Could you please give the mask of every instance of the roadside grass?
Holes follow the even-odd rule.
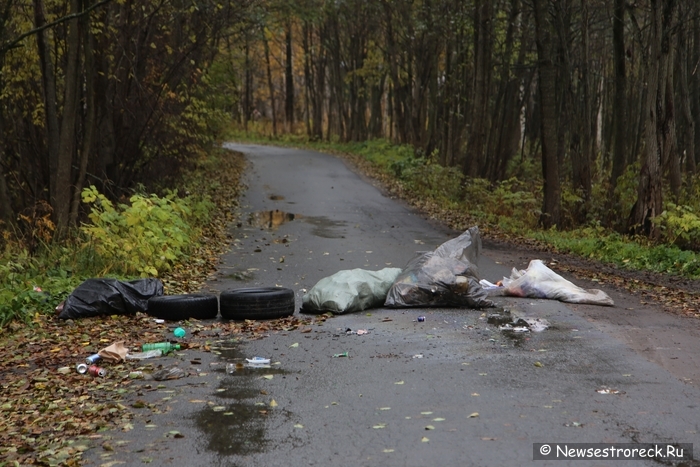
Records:
[[[374,140],[356,143],[343,143],[336,141],[311,141],[304,135],[282,135],[273,139],[259,123],[247,132],[232,128],[228,138],[240,141],[305,148],[337,154],[348,158],[367,174],[380,180],[393,195],[400,197],[457,230],[463,230],[477,224],[485,236],[532,244],[553,251],[572,254],[610,264],[622,269],[650,271],[681,276],[693,279],[700,278],[700,217],[700,184],[696,177],[681,196],[683,203],[667,202],[665,210],[655,221],[662,231],[662,238],[654,244],[645,238],[621,234],[610,228],[601,228],[599,220],[603,215],[623,220],[631,209],[636,197],[636,180],[637,166],[631,166],[619,181],[615,196],[620,200],[618,212],[610,212],[607,187],[594,182],[591,199],[587,202],[570,186],[562,186],[562,217],[565,224],[573,225],[574,216],[584,209],[589,220],[583,227],[542,230],[538,225],[542,202],[542,182],[539,166],[530,158],[513,160],[508,168],[509,178],[496,184],[483,179],[466,179],[457,168],[445,168],[438,163],[438,153],[420,157],[411,146],[396,146],[385,140]]]
[[[93,187],[86,188],[82,194],[89,218],[61,241],[53,240],[53,227],[47,215],[24,219],[30,226],[28,237],[21,237],[13,231],[4,231],[4,247],[0,253],[0,330],[15,322],[30,326],[39,315],[51,315],[54,309],[79,284],[89,277],[106,277],[128,280],[140,277],[160,277],[170,293],[198,290],[202,278],[215,269],[215,257],[228,246],[219,226],[231,222],[233,214],[232,204],[238,196],[238,177],[242,171],[244,162],[223,150],[215,150],[205,159],[198,162],[196,170],[177,183],[179,189],[164,189],[158,194],[136,191],[127,202],[113,204]]]

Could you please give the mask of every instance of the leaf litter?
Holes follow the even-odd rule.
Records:
[[[75,372],[75,366],[110,343],[122,341],[130,348],[138,348],[142,343],[168,340],[171,334],[166,324],[141,313],[129,316],[105,316],[62,321],[55,317],[37,313],[30,325],[14,322],[6,326],[0,336],[0,375],[0,458],[9,465],[81,465],[83,453],[93,441],[101,439],[101,431],[111,429],[131,431],[136,413],[140,410],[163,411],[156,404],[167,404],[165,400],[154,404],[128,402],[143,382],[127,377],[132,370],[156,371],[158,363],[128,362],[118,365],[103,363],[107,375],[101,379]],[[188,260],[176,266],[161,278],[167,294],[200,293],[207,280],[216,280],[220,257],[231,245],[228,228],[234,217],[241,189],[240,176],[245,167],[245,158],[227,155],[205,179],[209,181],[218,180],[219,189],[214,191],[212,198],[217,207],[208,224],[204,226],[200,243],[194,247]],[[180,342],[183,348],[213,353],[209,340],[220,337],[252,340],[263,339],[276,332],[308,329],[311,325],[323,323],[329,316],[322,315],[311,319],[300,319],[294,316],[277,320],[234,322],[204,322],[188,320],[188,337]],[[148,390],[164,389],[162,385]]]

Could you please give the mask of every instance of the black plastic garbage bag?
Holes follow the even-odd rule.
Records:
[[[72,292],[65,301],[62,309],[57,318],[62,319],[72,319],[90,317],[102,315],[131,315],[139,311],[146,312],[148,304],[148,298],[163,295],[163,284],[158,278],[149,278],[130,281],[120,281],[116,279],[94,278],[85,281]]]
[[[436,250],[422,254],[411,260],[389,289],[385,303],[385,307],[460,307],[464,306],[472,308],[493,307],[494,303],[489,299],[487,293],[479,283],[477,268],[478,256],[482,247],[478,227],[474,226],[458,237],[443,243]]]

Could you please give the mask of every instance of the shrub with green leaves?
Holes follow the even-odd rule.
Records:
[[[700,218],[692,207],[687,205],[678,205],[668,202],[665,210],[652,221],[661,229],[665,242],[684,248],[692,249],[696,251],[700,249]]]
[[[93,186],[83,189],[82,201],[91,205],[90,224],[85,224],[80,228],[85,237],[84,248],[94,255],[90,258],[95,269],[101,270],[101,274],[121,274],[129,276],[158,276],[160,271],[169,270],[178,261],[187,257],[189,247],[199,233],[196,227],[197,216],[204,216],[207,210],[198,208],[193,210],[192,200],[188,198],[178,198],[176,192],[171,192],[164,196],[135,194],[129,200],[130,204],[120,204],[116,206]]]

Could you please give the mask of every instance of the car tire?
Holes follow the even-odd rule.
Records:
[[[218,314],[218,300],[216,295],[206,294],[181,294],[179,295],[167,295],[152,297],[148,300],[148,308],[145,313],[157,318],[173,321],[177,321],[189,319],[215,319]]]
[[[233,320],[254,320],[275,319],[293,315],[295,310],[295,295],[292,289],[278,287],[262,287],[258,288],[241,288],[224,291],[219,295],[221,318]]]

